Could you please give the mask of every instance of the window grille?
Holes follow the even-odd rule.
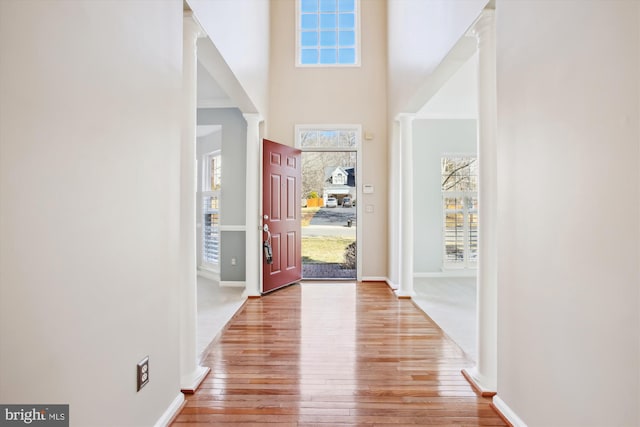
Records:
[[[443,201],[443,258],[445,267],[462,268],[473,268],[477,266],[478,250],[478,174],[476,157],[467,156],[450,156],[441,158],[441,185]]]
[[[348,66],[359,65],[359,61],[358,0],[298,0],[298,9],[297,20],[298,24],[297,39],[297,57],[298,65],[305,66]]]
[[[220,202],[221,180],[221,155],[219,151],[204,155],[202,184],[201,188],[202,206],[201,212],[202,218],[202,264],[215,269],[219,266],[220,248]]]

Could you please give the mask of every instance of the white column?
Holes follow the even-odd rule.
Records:
[[[197,40],[202,31],[199,25],[190,14],[185,13],[183,24],[183,120],[181,143],[180,224],[180,288],[181,292],[180,335],[181,341],[180,356],[181,378],[180,385],[183,391],[195,391],[210,369],[198,366],[197,355],[197,306],[196,251],[196,140],[197,86]]]
[[[400,274],[400,253],[399,246],[401,230],[400,225],[400,169],[400,134],[399,123],[394,119],[391,139],[391,143],[389,149],[389,184],[390,188],[389,195],[389,253],[388,280],[389,284],[393,289],[397,289],[400,282],[399,278]]]
[[[495,394],[497,387],[497,224],[497,155],[496,58],[494,10],[486,9],[473,27],[471,33],[478,39],[478,150],[479,172],[479,253],[477,291],[478,335],[478,349],[477,366],[463,372],[485,396]]]
[[[400,162],[401,166],[400,187],[400,222],[401,226],[400,241],[400,268],[399,287],[396,291],[396,295],[400,298],[410,298],[415,295],[413,284],[414,247],[413,218],[413,168],[412,147],[413,141],[412,122],[416,115],[410,114],[401,114],[397,117],[400,123],[400,143],[401,157]]]
[[[256,297],[261,295],[261,272],[260,268],[262,260],[262,237],[259,201],[261,192],[260,187],[260,146],[259,125],[263,118],[258,114],[243,114],[247,124],[246,180],[246,229],[245,233],[246,239],[246,276],[245,281],[246,285],[244,295],[246,297]]]

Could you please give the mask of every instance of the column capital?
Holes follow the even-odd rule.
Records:
[[[261,114],[257,113],[243,113],[243,116],[249,125],[250,121],[258,124],[263,121],[264,121],[264,119]]]
[[[188,34],[192,37],[194,41],[198,39],[206,36],[206,34],[202,28],[200,24],[194,15],[192,11],[183,11],[183,31],[185,35]]]
[[[413,121],[416,117],[416,113],[400,113],[396,115],[394,120],[400,122],[409,122]]]
[[[495,22],[495,9],[484,9],[480,15],[472,25],[469,30],[467,34],[478,39],[479,42],[485,33],[492,30],[494,26]]]

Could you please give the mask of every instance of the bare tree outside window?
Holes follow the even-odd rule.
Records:
[[[477,179],[478,175],[476,158],[462,157],[443,157],[441,161],[442,179],[442,191],[477,191]]]
[[[352,130],[332,130],[312,129],[314,130],[302,131],[300,133],[300,147],[304,149],[319,148],[332,148],[337,149],[352,148],[356,148],[357,142],[356,132]]]
[[[313,191],[318,194],[322,194],[325,184],[325,170],[330,167],[340,167],[345,168],[354,167],[356,163],[356,152],[304,152],[302,159],[303,176],[302,181],[302,193],[303,197],[308,197]]]
[[[474,267],[478,256],[478,199],[477,195],[478,187],[478,175],[477,158],[468,156],[446,156],[441,159],[441,186],[443,198],[443,205],[444,223],[443,238],[444,262],[445,266],[460,268],[469,268]]]

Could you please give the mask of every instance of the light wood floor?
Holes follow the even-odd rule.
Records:
[[[336,426],[359,425],[381,426],[418,425],[506,425],[489,405],[491,399],[478,397],[459,371],[472,364],[451,340],[409,300],[398,300],[384,283],[305,283],[286,288],[258,299],[249,300],[223,332],[203,363],[212,370],[197,393],[187,397],[186,406],[175,420],[174,427],[209,424],[219,426]]]

